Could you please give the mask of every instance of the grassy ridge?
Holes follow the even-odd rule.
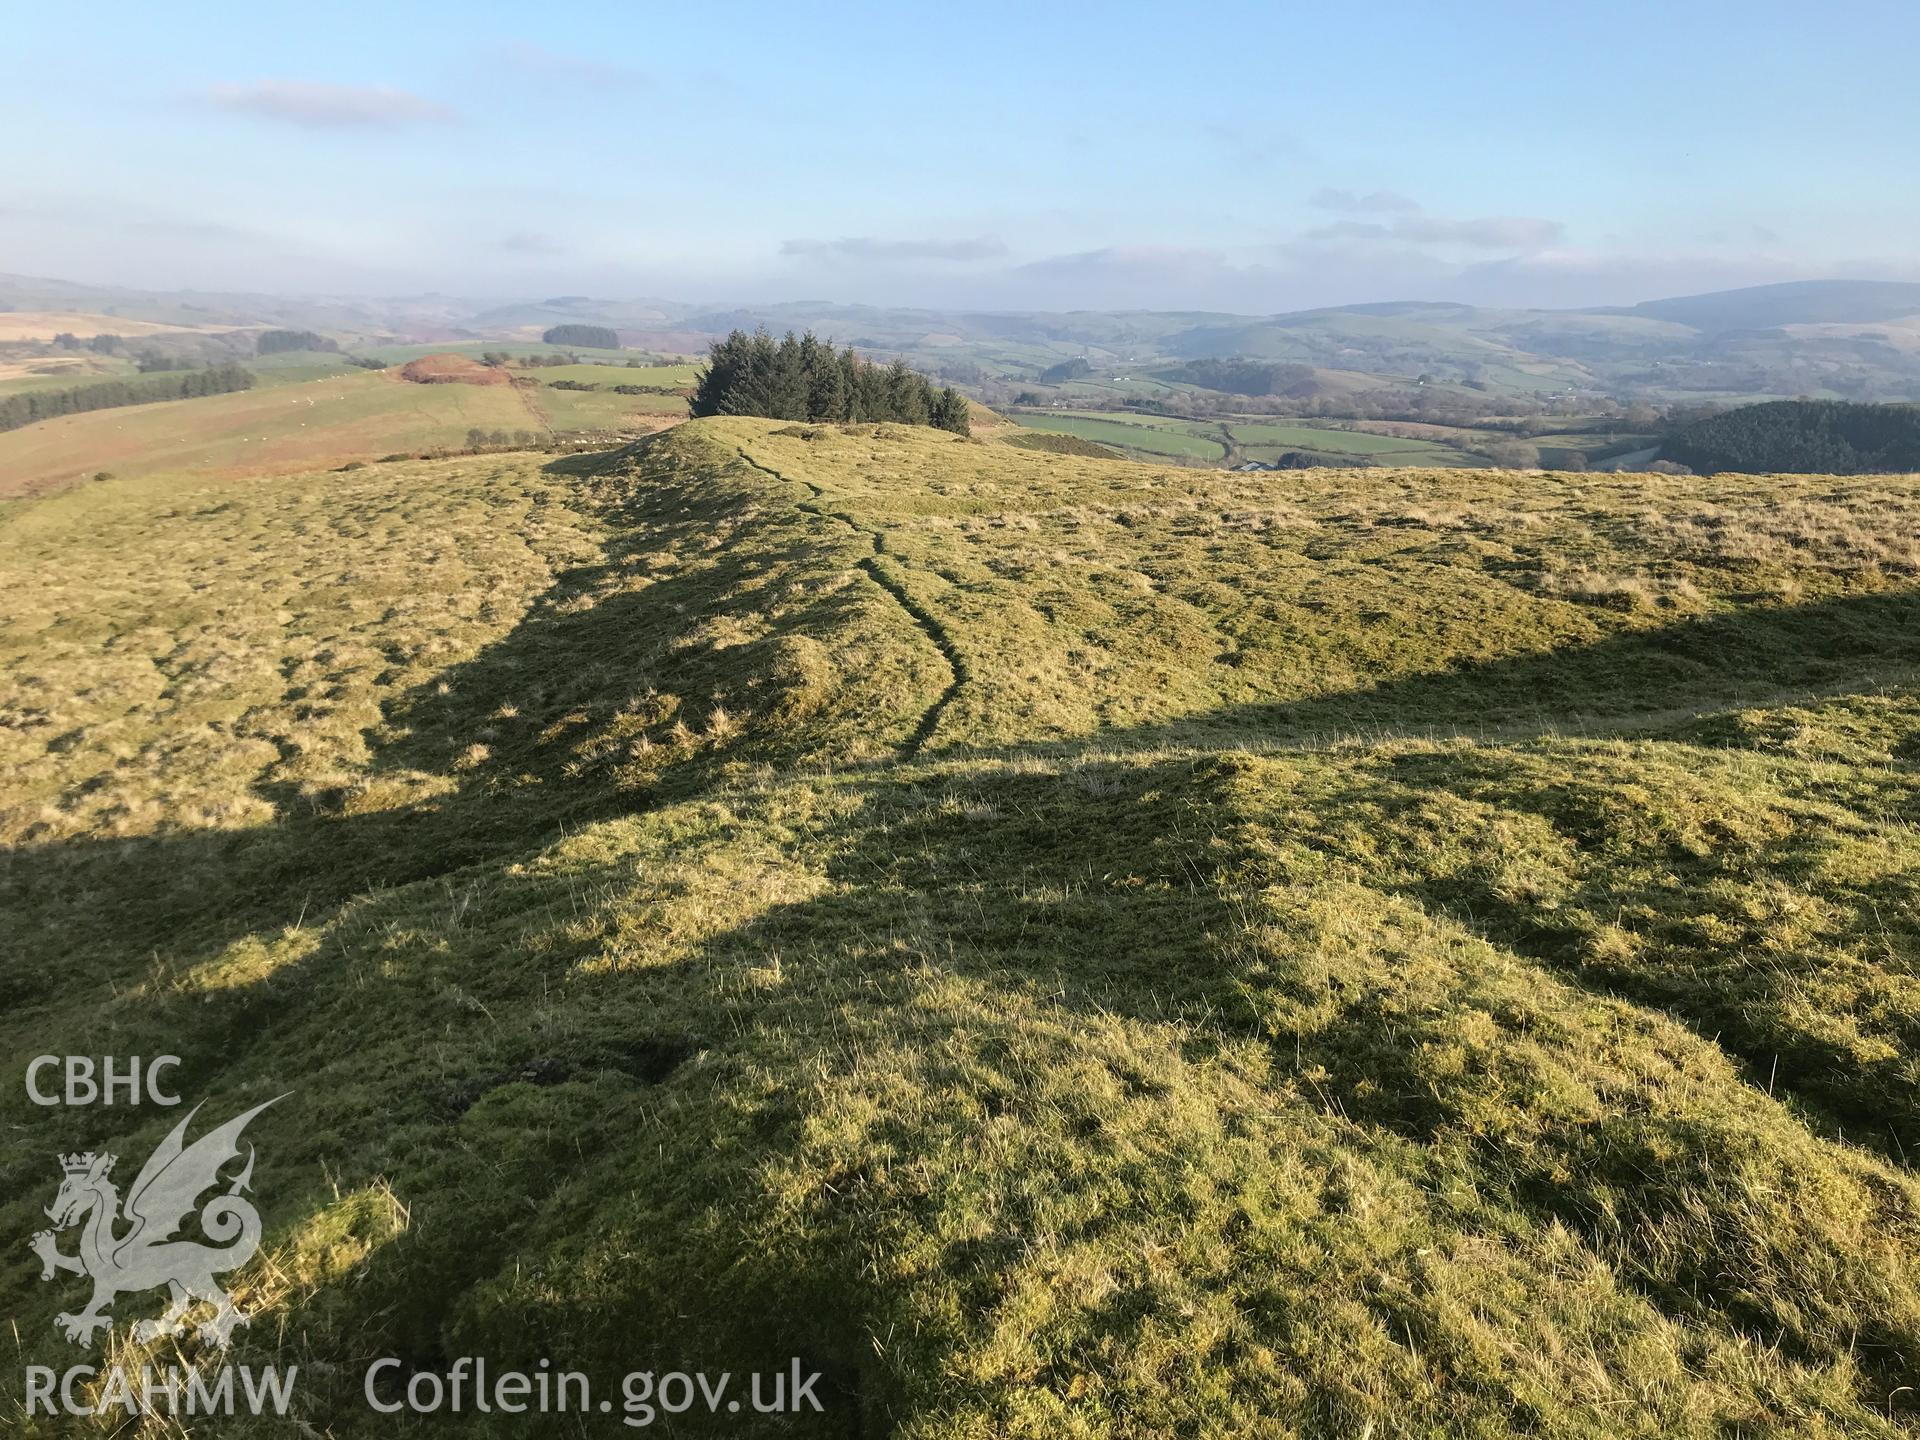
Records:
[[[20,960],[0,976],[0,1055],[179,1052],[214,1110],[293,1085],[297,1095],[256,1123],[269,1254],[244,1296],[289,1323],[255,1321],[240,1354],[341,1364],[303,1390],[312,1423],[372,1435],[351,1357],[486,1354],[497,1365],[765,1367],[798,1352],[831,1375],[829,1433],[917,1435],[1912,1435],[1920,1332],[1920,1184],[1915,1183],[1920,733],[1920,491],[1888,479],[1611,479],[1388,471],[1240,477],[1032,453],[899,427],[814,427],[699,421],[606,460],[475,459],[266,480],[96,486],[6,516],[0,637],[0,887]],[[28,1235],[77,1134],[12,1094],[0,1231]],[[0,1273],[28,1362],[67,1363],[48,1318],[72,1299],[16,1251]],[[143,1153],[170,1121],[132,1117],[84,1139]],[[462,1433],[535,1434],[498,1415]]]

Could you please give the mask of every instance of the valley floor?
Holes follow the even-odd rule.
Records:
[[[1920,484],[1886,477],[1689,478],[1390,470],[1240,475],[1046,455],[921,429],[710,419],[602,457],[496,456],[246,480],[108,482],[0,513],[1,1074],[43,1053],[183,1056],[179,1085],[209,1125],[290,1090],[248,1130],[266,1246],[239,1284],[241,1362],[298,1364],[309,1434],[409,1434],[361,1400],[369,1356],[444,1375],[458,1355],[504,1369],[769,1371],[796,1357],[826,1375],[814,1431],[742,1413],[671,1433],[963,1436],[1914,1436],[1920,1425],[1920,703]],[[52,1325],[85,1291],[27,1252],[71,1149],[116,1147],[133,1170],[179,1115],[38,1110],[0,1086],[0,1299],[20,1338],[0,1381],[0,1427],[23,1426],[17,1367],[92,1362]],[[460,1435],[603,1434],[498,1414],[464,1420]],[[161,1299],[121,1297],[121,1355],[174,1352],[123,1338]],[[237,1420],[190,1434],[286,1434]]]

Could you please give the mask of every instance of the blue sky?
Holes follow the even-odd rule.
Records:
[[[1920,279],[1918,9],[1909,3],[1724,3],[976,6],[732,4],[363,4],[26,7],[10,16],[0,122],[10,141],[0,196],[0,271],[149,286],[389,294],[434,290],[492,298],[570,292],[712,301],[806,299],[1033,308],[1216,308],[1255,312],[1400,297],[1546,305],[1616,303],[1723,286],[1832,275]]]

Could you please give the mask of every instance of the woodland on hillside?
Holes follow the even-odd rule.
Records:
[[[1798,400],[1753,405],[1702,418],[1676,430],[1663,447],[1666,456],[1699,472],[1868,474],[1909,472],[1920,468],[1920,405]]]
[[[809,332],[797,337],[790,331],[777,343],[765,329],[752,334],[736,329],[725,340],[713,342],[690,405],[693,416],[736,415],[827,423],[892,422],[931,426],[965,436],[971,431],[966,398],[951,387],[939,388],[898,360],[885,368],[859,357],[851,347],[838,351]]]

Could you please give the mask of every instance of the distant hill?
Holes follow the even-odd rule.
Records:
[[[1812,281],[1787,283],[1645,302],[1628,309],[1592,313],[1627,314],[1673,321],[1713,335],[1736,330],[1762,330],[1800,324],[1871,324],[1920,315],[1920,284],[1870,281]]]
[[[516,303],[480,309],[466,318],[466,327],[477,335],[489,338],[533,338],[554,327],[573,324],[598,326],[620,331],[656,331],[681,329],[680,319],[695,307],[654,299],[612,300],[583,296],[558,296],[535,302]]]
[[[1311,367],[1297,364],[1257,362],[1237,359],[1194,360],[1156,373],[1156,378],[1187,383],[1225,393],[1252,396],[1313,393],[1316,388],[1316,371]]]
[[[344,336],[404,335],[410,338],[444,338],[474,314],[475,301],[438,295],[373,298],[314,295],[276,295],[254,292],[149,291],[127,286],[98,286],[42,277],[0,274],[0,311],[71,310],[165,325],[227,329],[279,327],[329,332]]]
[[[612,329],[629,346],[691,354],[735,329],[804,330],[883,359],[895,358],[990,402],[1010,400],[1065,361],[1084,359],[1092,377],[1139,375],[1194,361],[1238,360],[1302,366],[1402,385],[1422,376],[1499,399],[1650,402],[1810,397],[1862,401],[1920,401],[1920,284],[1848,280],[1797,282],[1581,310],[1509,309],[1407,299],[1260,316],[1208,311],[999,311],[851,305],[815,300],[763,305],[698,305],[657,298],[612,298],[565,294],[503,304],[436,295],[383,299],[146,292],[0,274],[0,310],[77,312],[178,326],[308,329],[336,336],[348,350],[398,344],[533,340],[557,325],[593,325]],[[1149,398],[1139,386],[1114,398]]]

